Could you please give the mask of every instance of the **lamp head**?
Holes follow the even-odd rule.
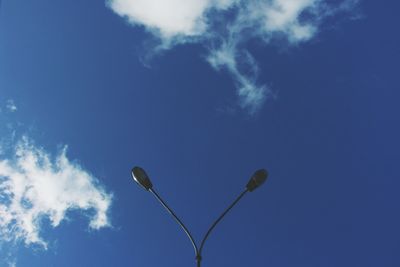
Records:
[[[259,169],[261,170],[257,170],[252,176],[246,186],[247,190],[250,192],[254,191],[257,188],[263,184],[266,180],[268,176],[268,174],[267,170],[263,169]]]
[[[150,179],[144,170],[140,167],[137,167],[137,166],[132,169],[131,173],[134,180],[134,181],[146,190],[149,191],[152,187],[153,186],[150,180]]]

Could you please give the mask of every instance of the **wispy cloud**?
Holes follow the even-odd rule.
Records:
[[[324,19],[340,12],[348,12],[356,6],[358,0],[344,0],[332,6],[324,0],[108,0],[107,4],[114,12],[123,17],[131,24],[143,26],[160,40],[160,46],[156,47],[157,50],[170,48],[179,43],[198,42],[203,43],[209,50],[207,60],[213,68],[220,70],[224,69],[231,75],[236,85],[241,107],[252,113],[257,112],[267,98],[273,95],[272,90],[265,85],[258,82],[258,66],[256,60],[246,49],[246,43],[251,39],[258,39],[265,43],[269,43],[277,39],[284,40],[290,45],[296,45],[309,40],[317,34]]]
[[[9,99],[8,101],[7,99],[6,108],[8,112],[16,112],[18,108],[17,107],[13,99]]]
[[[112,196],[105,191],[96,178],[77,163],[69,160],[66,155],[67,147],[63,148],[56,156],[52,156],[42,148],[35,145],[32,140],[25,136],[12,148],[13,156],[6,158],[4,154],[0,156],[0,236],[2,240],[11,242],[22,241],[27,245],[34,244],[47,248],[47,243],[41,236],[41,222],[43,218],[48,218],[52,227],[57,227],[68,215],[68,211],[75,210],[82,210],[89,218],[89,228],[94,229],[99,229],[110,225],[108,214]]]

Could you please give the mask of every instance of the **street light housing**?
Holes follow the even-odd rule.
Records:
[[[137,166],[132,169],[131,173],[134,180],[134,181],[146,190],[148,191],[153,188],[151,187],[153,186],[150,180],[150,179],[144,170],[140,167]]]
[[[254,190],[260,186],[267,180],[268,174],[267,170],[263,169],[259,169],[261,170],[257,170],[252,176],[246,186],[247,190],[250,192],[254,191]]]

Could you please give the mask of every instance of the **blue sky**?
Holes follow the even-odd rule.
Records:
[[[206,0],[186,1],[176,0],[49,1],[4,0],[1,4],[0,21],[0,266],[174,266],[195,266],[193,251],[185,235],[151,195],[135,185],[129,173],[135,164],[146,169],[155,187],[186,224],[198,243],[213,221],[243,189],[252,173],[259,168],[267,168],[271,174],[265,185],[245,197],[213,232],[204,249],[203,265],[212,267],[273,266],[279,267],[304,266],[378,266],[391,267],[400,266],[399,172],[397,167],[400,157],[399,80],[400,38],[396,31],[400,4],[395,1],[349,1],[285,0],[263,1]]]

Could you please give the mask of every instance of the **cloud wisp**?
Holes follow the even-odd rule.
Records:
[[[268,86],[258,83],[259,69],[256,61],[246,48],[247,42],[252,39],[258,39],[265,43],[269,43],[277,39],[284,40],[290,45],[296,45],[309,40],[316,35],[324,19],[343,11],[348,12],[357,4],[357,0],[343,0],[334,6],[328,4],[326,0],[107,0],[107,4],[114,12],[123,17],[131,24],[142,26],[160,41],[160,45],[154,49],[158,51],[170,48],[177,44],[197,42],[202,43],[209,49],[207,60],[215,70],[226,70],[232,77],[237,88],[237,93],[241,107],[251,113],[257,112],[267,98],[273,95],[272,91]]]
[[[8,101],[7,99],[6,107],[7,111],[13,113],[11,112],[16,112],[18,108],[17,107],[14,101],[15,100],[10,99]]]
[[[27,245],[35,244],[47,249],[47,243],[41,236],[41,223],[44,218],[49,219],[52,227],[56,227],[67,218],[68,211],[80,210],[87,214],[90,221],[88,226],[92,229],[99,229],[110,225],[108,214],[112,196],[103,189],[96,178],[76,163],[69,160],[66,154],[66,146],[58,155],[53,157],[42,148],[35,146],[28,137],[23,137],[12,150],[14,156],[6,158],[1,154],[0,163],[0,236],[2,241],[17,242],[21,241]]]

